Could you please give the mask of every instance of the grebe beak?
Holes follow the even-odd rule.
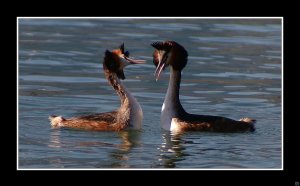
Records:
[[[134,59],[124,56],[124,59],[128,61],[130,63],[127,65],[132,64],[143,64],[147,61],[143,60],[140,60]]]
[[[155,74],[154,75],[156,79],[157,82],[159,78],[161,73],[165,67],[165,64],[167,64],[160,61],[155,71]]]
[[[157,82],[159,78],[162,71],[165,69],[166,65],[166,60],[161,59],[161,56],[165,56],[162,54],[158,56],[158,61],[159,61],[155,71],[154,75],[156,79]],[[163,52],[165,51],[160,51]]]
[[[122,64],[122,68],[124,68],[129,65],[134,64],[144,64],[145,62],[145,60],[139,60],[130,58],[126,56],[120,56],[120,59]]]

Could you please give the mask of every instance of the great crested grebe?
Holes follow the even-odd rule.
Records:
[[[70,128],[87,130],[106,131],[118,131],[129,128],[130,129],[140,129],[141,127],[143,117],[143,113],[140,105],[131,93],[126,88],[119,79],[125,80],[125,76],[123,70],[127,65],[134,64],[142,64],[146,62],[143,60],[136,60],[129,58],[129,52],[124,50],[124,44],[122,44],[119,49],[111,51],[106,50],[103,64],[103,68],[105,76],[111,86],[112,86],[119,96],[121,101],[121,105],[118,110],[109,112],[87,115],[66,119],[61,116],[55,116],[53,115],[49,117],[52,127],[57,128]]]
[[[188,57],[187,51],[179,44],[173,41],[166,41],[164,42],[155,42],[151,44],[155,49],[153,56],[153,62],[156,66],[155,75],[157,80],[164,69],[170,64],[170,78],[168,88],[162,108],[161,115],[161,122],[162,128],[166,130],[178,132],[185,131],[202,131],[225,132],[248,131],[255,131],[254,124],[257,121],[250,118],[243,118],[238,121],[223,117],[218,116],[200,115],[190,114],[185,111],[180,102],[179,95],[180,84],[181,78],[181,73],[182,69],[186,66]]]

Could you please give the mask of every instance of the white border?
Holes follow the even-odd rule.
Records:
[[[173,171],[180,170],[205,170],[209,171],[222,170],[232,171],[241,170],[247,171],[248,170],[283,170],[284,164],[283,160],[284,160],[283,154],[284,150],[284,144],[283,140],[284,136],[283,119],[283,100],[284,96],[283,87],[284,89],[283,80],[283,71],[284,73],[283,64],[284,55],[283,52],[283,41],[284,21],[283,17],[17,17],[17,150],[17,170],[108,170],[112,171],[117,170],[154,170],[152,171],[159,170],[169,170]],[[19,55],[19,19],[280,19],[281,21],[281,96],[281,137],[281,168],[276,168],[272,169],[270,168],[252,169],[254,168],[246,169],[248,168],[242,169],[213,169],[189,168],[191,169],[183,168],[134,168],[130,169],[126,168],[122,169],[123,168],[100,168],[98,169],[94,168],[86,169],[88,168],[83,169],[77,168],[72,169],[68,168],[64,169],[52,168],[19,168],[19,110]]]
[[[17,44],[16,42],[17,48],[17,150],[16,148],[17,154],[17,169],[19,169],[19,155],[18,157],[19,153],[19,18],[17,18]]]
[[[283,105],[284,93],[284,82],[283,84],[284,70],[283,62],[284,56],[284,42],[283,44],[284,35],[283,37],[284,31],[284,20],[282,17],[281,22],[281,149],[282,153],[281,156],[282,160],[281,164],[282,164],[281,170],[283,170],[284,164],[283,160],[284,158],[283,151],[284,153],[284,143],[283,138],[284,140],[284,136],[283,117],[284,119],[283,110],[284,112],[283,108],[284,104]]]
[[[283,17],[18,17],[18,19],[22,18],[31,19],[283,19]]]

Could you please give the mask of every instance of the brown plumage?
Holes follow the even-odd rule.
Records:
[[[124,86],[119,79],[125,79],[124,71],[123,70],[127,65],[132,64],[141,64],[145,62],[142,60],[134,60],[129,57],[129,52],[124,50],[124,44],[122,44],[119,49],[114,50],[111,52],[106,50],[103,64],[103,68],[105,76],[109,83],[114,89],[120,97],[121,105],[116,111],[87,115],[76,117],[66,119],[61,116],[55,116],[53,115],[49,117],[50,122],[52,127],[57,128],[69,128],[86,130],[103,131],[118,131],[123,130],[129,128],[136,129],[140,129],[143,115],[142,111],[140,106],[136,100]]]
[[[153,56],[153,62],[157,68],[155,72],[156,80],[158,80],[161,73],[166,67],[170,66],[170,77],[169,84],[166,96],[162,107],[161,120],[162,128],[167,130],[180,132],[185,131],[201,131],[222,132],[255,131],[254,124],[257,121],[250,118],[243,118],[238,121],[223,117],[217,116],[198,115],[192,114],[187,113],[182,106],[180,102],[179,95],[181,76],[181,72],[186,65],[187,64],[188,54],[184,47],[174,41],[166,41],[164,42],[155,42],[151,44],[155,49]]]
[[[182,119],[177,118],[173,118],[172,122],[177,123],[177,131],[200,131],[221,132],[232,132],[245,131],[249,130],[250,131],[254,131],[254,127],[253,124],[255,120],[248,118],[244,118],[247,120],[242,120],[238,121],[223,117],[214,116],[196,115],[192,115],[188,114],[186,117],[182,117]]]

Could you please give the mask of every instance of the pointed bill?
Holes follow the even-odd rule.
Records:
[[[140,60],[134,59],[124,56],[124,60],[125,59],[131,64],[143,64],[147,61],[143,60]]]
[[[155,71],[155,74],[154,75],[156,79],[157,82],[159,78],[161,73],[162,72],[164,68],[166,63],[164,63],[160,61],[160,62]]]

